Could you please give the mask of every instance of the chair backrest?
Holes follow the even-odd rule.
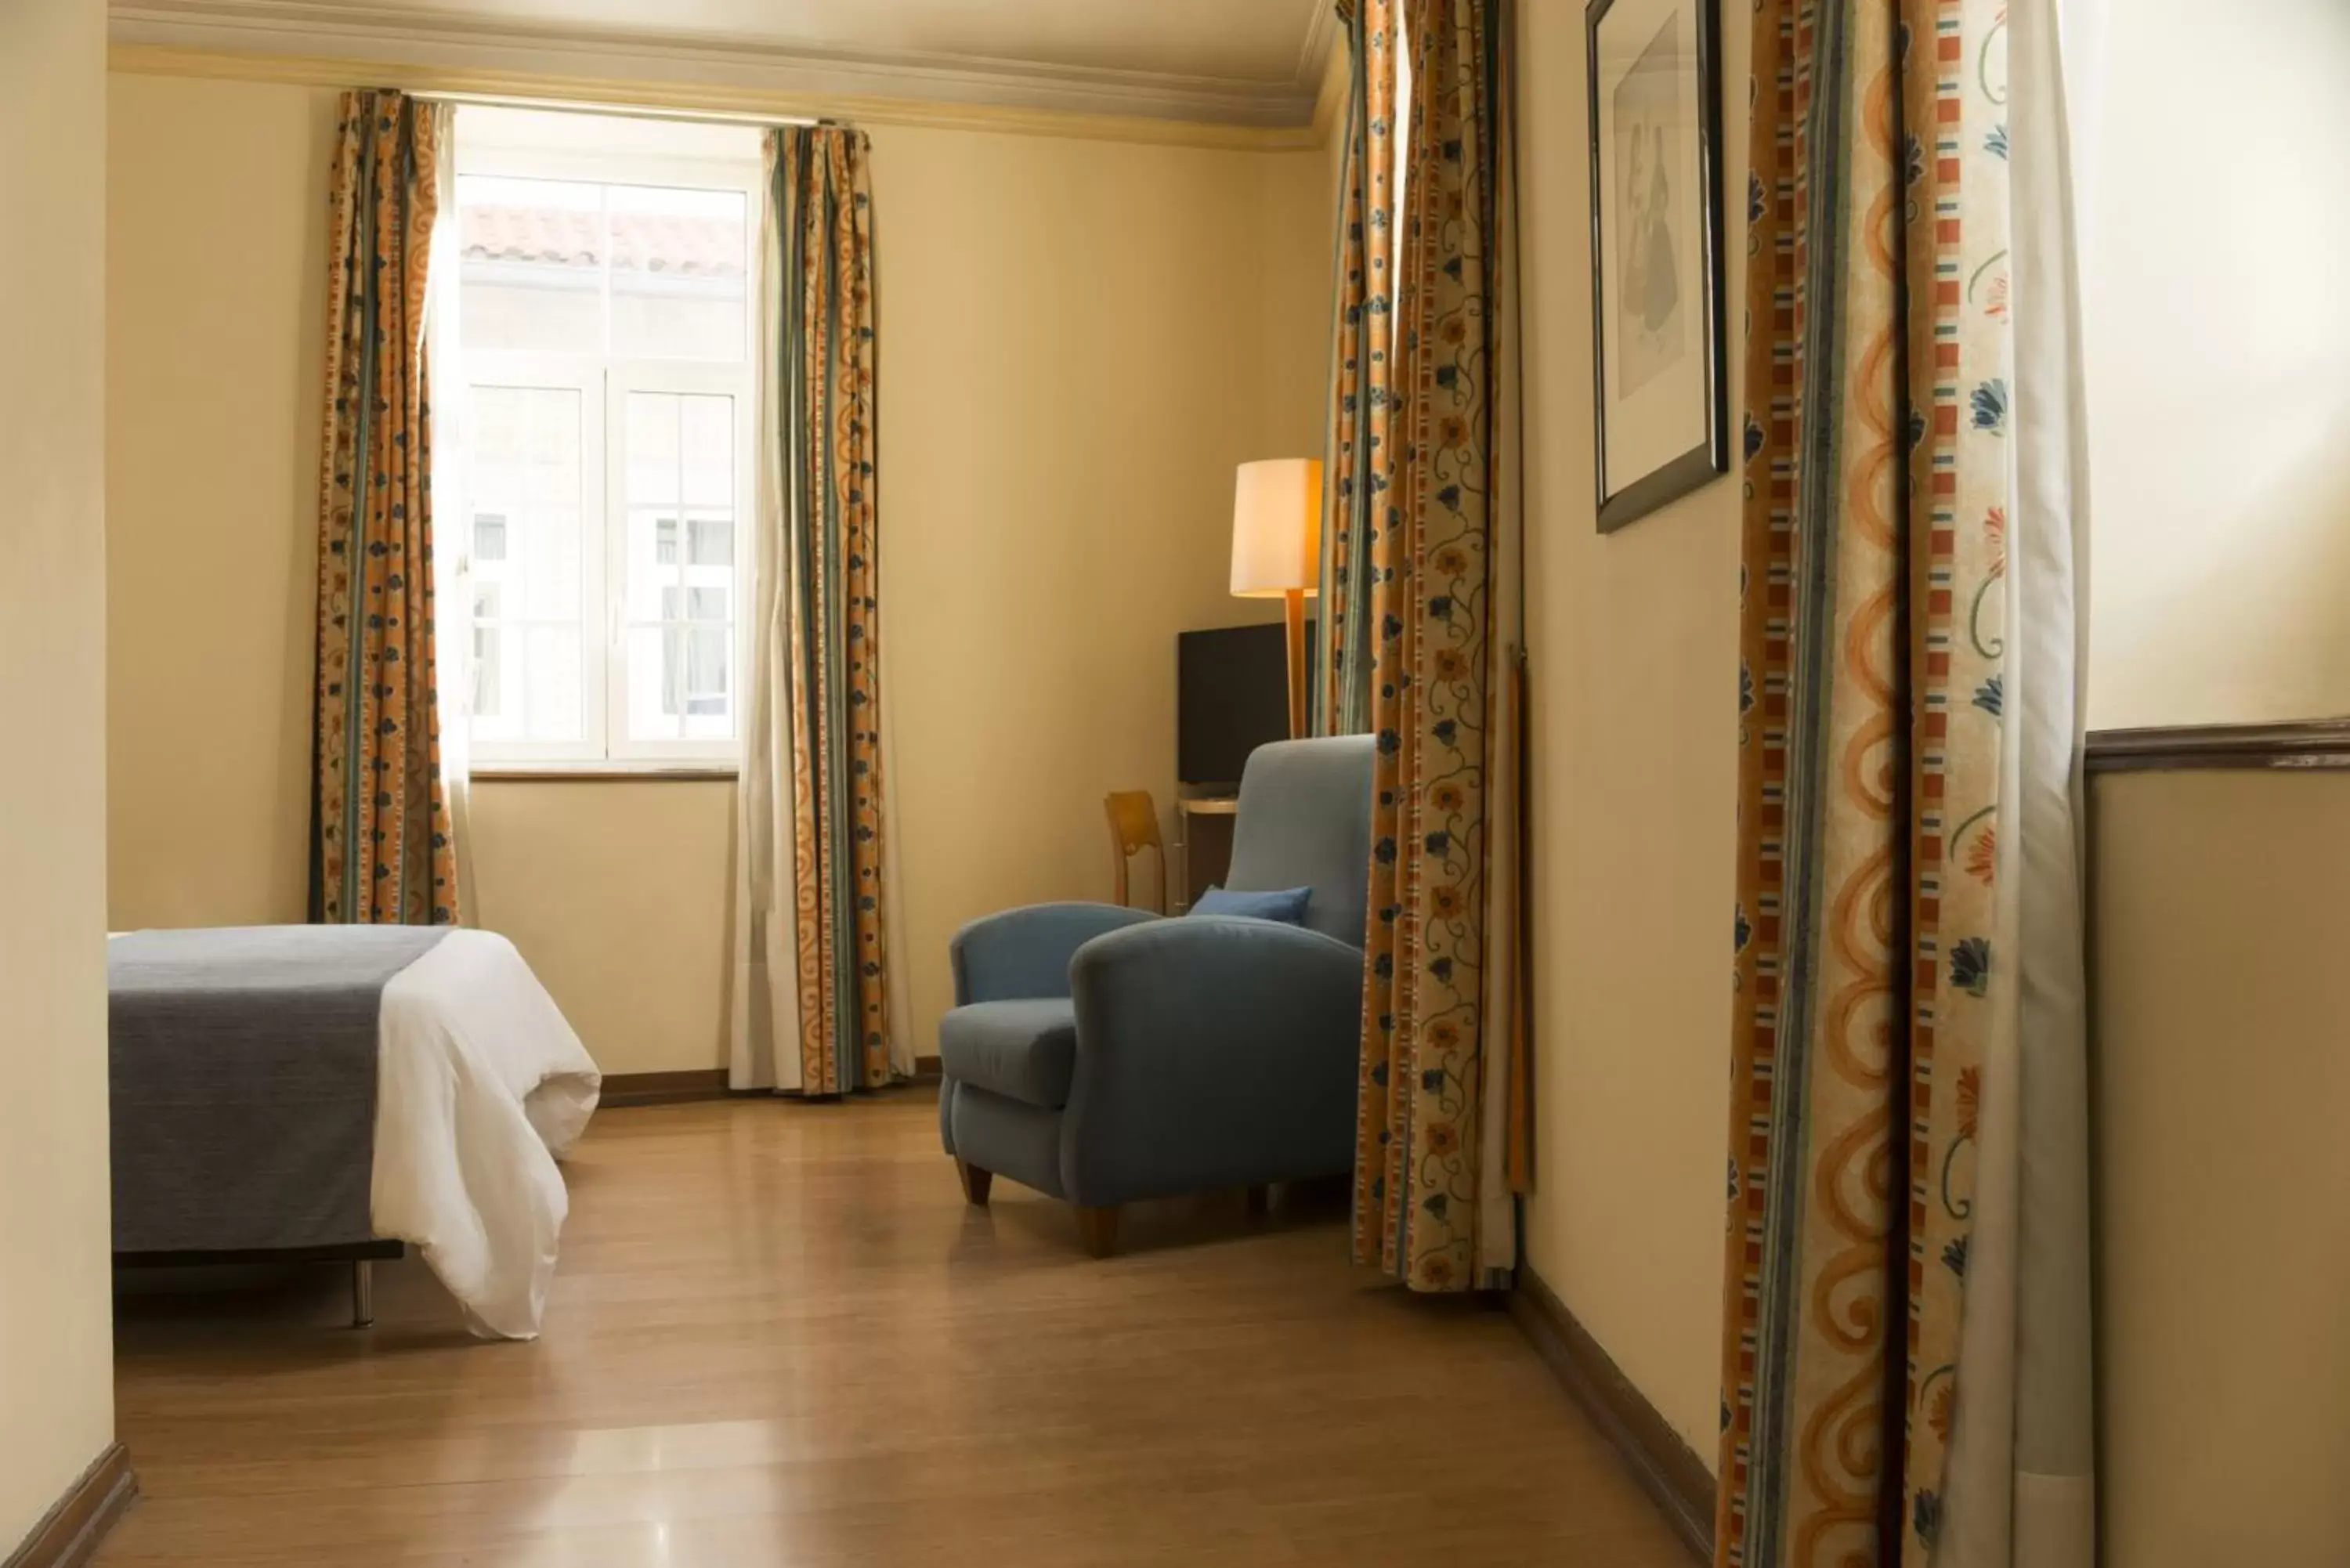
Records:
[[[1124,791],[1107,794],[1104,804],[1114,849],[1114,901],[1121,906],[1129,902],[1128,865],[1130,857],[1146,848],[1156,855],[1160,907],[1165,899],[1166,861],[1155,803],[1148,791]]]
[[[1370,736],[1344,736],[1270,743],[1258,748],[1247,759],[1240,791],[1228,888],[1240,891],[1274,891],[1303,886],[1314,889],[1305,923],[1310,928],[1361,948],[1366,936],[1374,745]]]

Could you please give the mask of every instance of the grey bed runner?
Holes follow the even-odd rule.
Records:
[[[380,1011],[384,986],[446,935],[447,928],[286,926],[133,932],[109,941],[114,1251],[132,1252],[325,1247],[369,1240]]]

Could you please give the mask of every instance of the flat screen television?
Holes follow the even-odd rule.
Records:
[[[1288,737],[1284,628],[1280,622],[1179,633],[1178,640],[1178,780],[1183,785],[1208,788],[1237,786],[1248,754],[1260,745]],[[1309,692],[1316,671],[1315,622],[1306,622],[1307,676]]]

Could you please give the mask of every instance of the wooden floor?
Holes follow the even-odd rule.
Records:
[[[1347,1264],[1342,1197],[1284,1195],[1269,1219],[1251,1219],[1241,1195],[1130,1210],[1117,1259],[1085,1258],[1066,1208],[1002,1180],[989,1212],[965,1208],[926,1093],[835,1107],[748,1102],[606,1112],[567,1168],[573,1207],[544,1338],[527,1345],[472,1342],[420,1263],[379,1266],[379,1326],[349,1331],[339,1273],[313,1269],[257,1290],[125,1297],[120,1307],[119,1425],[145,1495],[95,1560],[103,1568],[147,1564],[477,1564],[510,1568],[899,1568],[1148,1564],[1690,1568],[1661,1519],[1502,1313],[1407,1299]]]

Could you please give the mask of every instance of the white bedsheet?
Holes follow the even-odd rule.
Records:
[[[454,930],[386,985],[380,1002],[378,1106],[372,1169],[372,1223],[378,1236],[411,1242],[464,1309],[469,1327],[484,1337],[531,1338],[539,1332],[568,1197],[556,1161],[576,1144],[598,1102],[601,1075],[553,1001],[506,938],[477,929]]]

